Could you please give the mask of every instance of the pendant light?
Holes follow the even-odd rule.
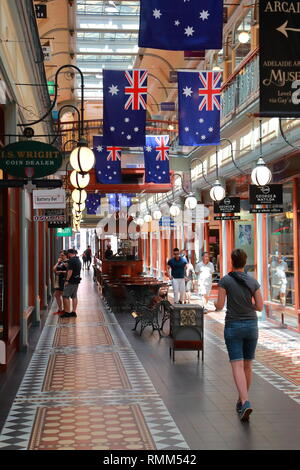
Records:
[[[73,169],[81,173],[86,173],[92,169],[95,163],[95,156],[93,151],[87,146],[87,142],[83,139],[78,142],[78,146],[73,150],[70,155],[70,163]]]
[[[78,189],[84,189],[89,184],[90,180],[90,175],[87,173],[83,174],[78,172],[79,171],[74,170],[71,174],[70,177],[70,181],[73,187],[77,188]]]
[[[86,203],[82,202],[79,204],[74,202],[73,204],[73,208],[78,212],[80,212],[84,210],[85,208],[85,204]]]
[[[73,202],[80,204],[81,203],[85,202],[87,198],[87,194],[85,190],[74,189],[72,192],[72,198]]]
[[[173,217],[177,217],[180,213],[180,209],[174,202],[170,207],[169,212],[170,210],[170,215]]]
[[[190,193],[185,200],[185,206],[187,209],[191,209],[191,210],[196,208],[197,204],[197,200],[193,193]]]
[[[262,121],[260,120],[259,128],[260,130],[260,156],[257,162],[256,167],[252,170],[251,177],[252,184],[259,186],[264,186],[270,183],[272,179],[272,174],[270,170],[266,165],[262,157]]]
[[[221,184],[218,178],[219,178],[218,173],[218,148],[216,148],[216,180],[212,187],[210,191],[210,196],[213,201],[220,201],[223,199],[224,199],[226,193],[225,189]]]

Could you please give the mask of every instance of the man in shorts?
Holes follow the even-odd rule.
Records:
[[[64,313],[59,318],[64,318],[77,317],[76,311],[78,302],[77,298],[77,294],[78,286],[81,280],[80,274],[81,270],[81,262],[77,255],[77,251],[74,249],[69,249],[68,252],[69,261],[68,262],[68,269],[65,282],[63,294],[64,309]],[[72,305],[73,309],[71,312],[71,304],[70,299],[72,299]]]

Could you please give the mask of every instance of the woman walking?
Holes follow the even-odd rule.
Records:
[[[203,301],[203,307],[207,307],[209,297],[212,287],[212,275],[214,272],[214,265],[210,262],[209,253],[204,251],[202,254],[202,261],[196,264],[195,271],[198,278],[198,293],[202,295]]]
[[[244,272],[244,268],[246,264],[247,255],[242,249],[236,249],[231,254],[233,271],[223,277],[219,283],[218,298],[215,302],[216,310],[222,310],[224,306],[226,297],[227,297],[227,304],[225,322],[224,337],[230,360],[234,379],[239,395],[236,406],[236,410],[239,414],[241,421],[248,421],[250,413],[253,411],[249,400],[248,394],[252,379],[252,362],[255,356],[255,351],[258,339],[258,328],[256,311],[261,311],[263,308],[263,301],[259,283],[252,277]]]

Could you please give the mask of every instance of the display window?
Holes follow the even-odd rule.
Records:
[[[241,249],[245,251],[247,255],[247,263],[245,267],[245,271],[252,276],[256,276],[255,253],[254,245],[255,239],[255,230],[254,215],[248,212],[250,208],[249,201],[241,199],[240,214],[240,220],[236,221],[235,220],[234,240],[234,249]]]
[[[293,224],[292,200],[293,196],[292,182],[283,186],[283,213],[271,214],[267,216],[268,250],[268,274],[269,300],[280,304],[284,306],[295,306],[294,264]]]

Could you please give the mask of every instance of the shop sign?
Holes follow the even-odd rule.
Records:
[[[159,224],[160,230],[170,230],[170,229],[174,230],[176,227],[176,226],[175,222],[173,218],[168,216],[164,216],[159,220]]]
[[[225,197],[222,201],[216,202],[214,202],[214,213],[239,213],[240,211],[240,198],[238,197]],[[214,219],[217,220],[219,219]]]
[[[40,19],[46,19],[47,17],[47,5],[41,4],[35,4],[35,9],[36,17]]]
[[[18,187],[18,188],[22,187],[27,184],[27,180],[22,179],[18,180],[12,179],[7,179],[5,180],[0,180],[0,188]]]
[[[43,45],[42,47],[43,57],[44,55],[44,59],[45,63],[47,61],[51,61],[52,57],[51,52],[51,47],[48,45]]]
[[[283,208],[281,207],[269,207],[267,208],[250,208],[250,213],[281,213],[283,212]]]
[[[67,227],[65,228],[57,228],[56,231],[56,236],[61,237],[71,237],[72,235],[72,229],[71,227]]]
[[[175,111],[176,107],[175,106],[175,102],[164,102],[160,103],[160,110],[163,111]]]
[[[55,95],[55,82],[53,81],[47,81],[48,91],[49,95]],[[58,115],[58,112],[57,113]]]
[[[68,220],[63,222],[49,222],[48,224],[48,228],[52,228],[55,229],[60,228],[62,229],[70,227],[71,223],[71,221],[69,217]]]
[[[45,143],[37,141],[20,141],[6,146],[0,150],[0,168],[9,174],[14,176],[31,178],[33,177],[38,178],[55,173],[60,167],[62,163],[62,154],[57,148]]]
[[[283,188],[282,184],[273,184],[269,185],[263,186],[250,185],[249,196],[250,194],[250,201],[249,201],[251,205],[264,204],[268,204],[279,205],[283,204]]]
[[[172,83],[177,83],[178,81],[178,72],[174,70],[170,70],[172,71],[169,71],[169,82]]]
[[[66,207],[65,192],[63,189],[55,189],[51,190],[33,190],[33,209],[60,209]]]
[[[260,44],[259,48],[260,76],[260,110],[261,114],[266,116],[287,117],[299,117],[300,113],[300,63],[299,59],[300,49],[299,35],[300,31],[299,24],[299,2],[293,1],[277,1],[259,0],[259,28]]]
[[[232,216],[216,216],[215,215],[214,220],[240,220],[240,216],[236,216],[230,215]]]
[[[62,222],[66,222],[65,216],[63,215],[37,215],[32,217],[34,221],[43,222],[56,222],[54,221]]]

